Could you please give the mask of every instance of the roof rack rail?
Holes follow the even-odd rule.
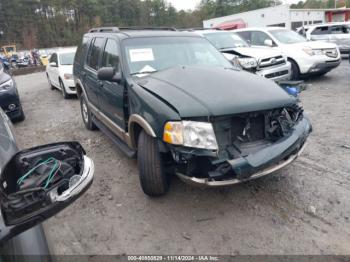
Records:
[[[89,30],[89,33],[104,32],[118,32],[120,31],[118,27],[100,27],[96,28],[93,28]]]
[[[197,31],[202,30],[219,30],[219,31],[223,29],[217,28],[184,28],[182,29],[177,29],[180,31],[195,31],[199,30]]]
[[[177,31],[177,29],[173,27],[153,27],[149,26],[151,27],[145,26],[132,26],[128,27],[119,27],[120,30],[158,30],[173,31]]]

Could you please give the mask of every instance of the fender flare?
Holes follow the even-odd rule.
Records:
[[[137,124],[150,136],[154,138],[157,137],[153,129],[149,123],[141,116],[137,114],[132,114],[129,118],[128,124],[128,128],[129,134],[131,140],[131,144],[133,148],[137,148],[137,143],[135,135],[134,125]]]

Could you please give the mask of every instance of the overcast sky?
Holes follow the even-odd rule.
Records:
[[[200,0],[166,0],[170,3],[178,10],[184,9],[185,10],[191,9],[192,11],[200,2]],[[285,4],[289,4],[296,3],[300,0],[283,0],[281,1]]]

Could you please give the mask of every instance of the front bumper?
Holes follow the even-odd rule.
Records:
[[[248,156],[225,161],[225,165],[230,168],[229,172],[233,174],[229,178],[221,179],[215,179],[209,175],[206,177],[197,177],[188,175],[178,172],[175,174],[182,180],[188,183],[211,187],[232,185],[261,177],[274,172],[286,166],[295,160],[303,151],[305,147],[307,138],[312,131],[311,125],[308,119],[305,118],[293,128],[293,132],[287,137],[285,137],[255,153],[249,154]]]
[[[75,89],[75,84],[73,79],[67,80],[66,79],[63,81],[65,89],[67,94],[73,95],[77,94],[76,87]]]
[[[290,62],[287,62],[287,63],[283,65],[279,65],[274,67],[266,68],[257,71],[256,74],[275,81],[289,80],[291,76],[291,66]]]
[[[333,60],[329,61],[317,63],[314,64],[305,75],[315,75],[319,74],[326,73],[339,66],[341,62],[341,58],[337,59],[339,60],[331,61]]]

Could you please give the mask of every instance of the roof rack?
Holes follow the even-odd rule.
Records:
[[[100,27],[96,28],[93,28],[89,30],[89,33],[104,32],[118,32],[120,31],[118,27]]]
[[[177,29],[180,31],[195,31],[199,30],[197,31],[202,30],[217,30],[221,31],[223,29],[217,28],[184,28],[182,29]]]
[[[173,31],[177,31],[177,29],[173,27],[153,27],[149,26],[151,27],[139,26],[133,26],[129,27],[119,27],[120,30],[158,30]]]
[[[177,31],[177,29],[173,27],[152,27],[136,26],[132,26],[130,27],[103,27],[93,28],[89,30],[89,33],[108,32],[119,32],[123,30],[158,30],[173,31]]]

